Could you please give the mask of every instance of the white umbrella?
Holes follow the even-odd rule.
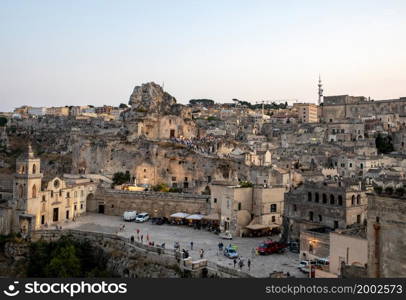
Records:
[[[179,213],[175,213],[171,215],[170,216],[170,217],[175,218],[185,218],[189,216],[189,214],[181,212],[177,212]]]
[[[191,220],[199,220],[203,219],[204,215],[196,214],[192,214],[194,215],[191,215],[187,217],[186,218],[186,219]]]

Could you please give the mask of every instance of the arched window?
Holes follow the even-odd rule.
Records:
[[[338,198],[338,205],[342,206],[343,204],[343,199],[342,195],[339,195]]]
[[[331,194],[330,197],[330,204],[333,205],[335,204],[335,199],[334,195]]]
[[[322,197],[323,203],[324,204],[328,203],[327,202],[327,195],[323,193]]]
[[[37,196],[37,188],[35,184],[34,184],[32,188],[32,198],[36,198]]]
[[[361,196],[359,195],[357,195],[357,204],[358,206],[361,202]]]
[[[355,195],[352,195],[351,201],[351,205],[354,205],[355,203]]]
[[[23,187],[22,185],[19,185],[18,190],[18,196],[19,198],[23,198],[24,194]]]
[[[310,192],[308,192],[308,201],[312,201],[312,193]]]
[[[36,174],[36,167],[35,163],[32,167],[32,173],[35,174]]]

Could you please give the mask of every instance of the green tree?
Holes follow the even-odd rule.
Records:
[[[79,258],[77,257],[74,245],[66,245],[68,246],[56,248],[56,252],[48,265],[45,268],[45,272],[48,277],[67,278],[72,277],[81,277],[81,266]]]
[[[0,119],[0,127],[4,127],[7,123],[7,118],[1,116]]]
[[[400,188],[396,188],[395,193],[399,196],[403,196],[405,193],[405,189],[402,187],[398,187]]]
[[[253,184],[251,182],[247,181],[240,181],[239,185],[241,186],[239,187],[245,188],[249,187],[253,187]]]
[[[152,186],[152,190],[156,192],[169,192],[170,190],[170,189],[167,184],[163,183],[162,183]]]
[[[114,173],[113,178],[113,184],[116,185],[120,185],[125,183],[129,183],[131,180],[131,176],[128,170],[124,173],[122,172],[118,172]]]
[[[378,186],[374,186],[374,190],[377,194],[381,194],[383,190],[382,187]]]
[[[389,186],[385,188],[385,192],[390,195],[392,195],[394,190],[393,187]]]
[[[391,136],[385,135],[387,136],[383,136],[383,135],[379,133],[375,140],[377,151],[378,149],[378,153],[385,154],[389,153],[394,151],[394,149]]]

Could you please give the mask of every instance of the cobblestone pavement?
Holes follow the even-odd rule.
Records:
[[[144,223],[124,222],[121,217],[96,214],[88,214],[72,222],[63,224],[64,228],[76,229],[80,230],[107,233],[116,233],[121,236],[130,237],[132,234],[137,239],[136,229],[140,229],[140,235],[144,235],[144,244],[147,236],[157,244],[165,243],[166,248],[173,248],[176,240],[180,243],[180,249],[187,249],[192,257],[192,259],[198,259],[200,249],[204,249],[204,257],[212,261],[229,267],[233,267],[233,261],[222,254],[218,252],[219,237],[213,233],[203,230],[194,229],[187,226],[173,225],[155,225],[149,222]],[[274,254],[266,256],[256,256],[252,254],[254,248],[265,238],[243,238],[235,237],[232,241],[222,240],[224,245],[232,244],[237,246],[238,251],[245,263],[243,271],[248,272],[247,261],[249,257],[251,260],[251,269],[249,272],[256,277],[267,277],[272,271],[278,271],[289,272],[291,276],[298,277],[306,277],[297,268],[299,261],[298,254],[287,251],[282,254]],[[120,227],[125,223],[125,230],[120,232]],[[190,244],[193,240],[193,251]]]

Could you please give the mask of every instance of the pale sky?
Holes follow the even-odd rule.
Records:
[[[46,1],[0,0],[0,111],[9,111],[24,104],[34,106],[95,105],[127,103],[134,86],[150,81],[165,85],[165,89],[182,104],[193,98],[209,98],[219,102],[230,102],[232,98],[251,101],[286,99],[313,102],[317,101],[317,80],[320,72],[324,85],[325,95],[347,94],[369,96],[378,100],[406,96],[406,0],[400,0],[319,0],[250,1],[226,0],[149,1],[55,0]]]

